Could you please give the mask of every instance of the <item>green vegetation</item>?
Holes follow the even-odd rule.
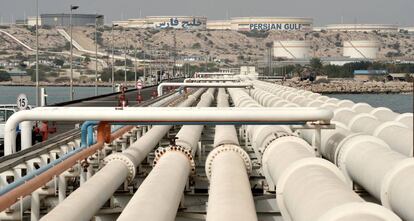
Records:
[[[111,68],[105,68],[104,70],[99,73],[101,77],[101,80],[105,82],[110,82],[112,77],[112,73]],[[125,77],[125,71],[123,70],[118,70],[114,72],[114,75],[115,81],[123,81]],[[127,80],[129,81],[133,81],[135,77],[135,72],[133,71],[127,71]],[[138,70],[137,73],[137,77],[143,76],[143,74],[142,70]]]
[[[10,81],[11,79],[10,75],[5,71],[1,71],[0,69],[0,82],[3,81]]]
[[[192,46],[192,49],[200,49],[201,47],[200,43],[196,42],[198,43],[194,43]]]
[[[377,62],[355,62],[353,63],[349,63],[342,66],[331,65],[327,65],[323,66],[322,71],[325,74],[330,78],[352,78],[354,70],[382,70],[380,69],[386,70],[390,73],[414,73],[414,64],[397,64]]]
[[[39,65],[39,81],[46,81],[47,76],[49,76],[49,75],[52,70],[52,68],[48,66],[40,64]],[[36,80],[36,71],[35,66],[30,67],[32,68],[26,70],[29,76],[30,75],[31,77],[31,81],[35,82]]]

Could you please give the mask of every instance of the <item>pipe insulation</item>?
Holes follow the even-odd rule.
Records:
[[[154,126],[146,133],[129,147],[121,153],[110,154],[105,160],[107,164],[86,182],[72,193],[62,202],[41,219],[42,221],[53,220],[71,221],[76,220],[90,220],[93,216],[112,195],[125,180],[134,178],[136,168],[146,157],[171,128],[172,126],[166,125],[164,126]],[[180,107],[191,106],[203,92],[203,90],[198,90],[179,105]],[[79,211],[75,213],[72,211]]]
[[[262,158],[263,172],[270,185],[276,184],[277,202],[282,214],[284,220],[304,221],[315,220],[350,220],[376,220],[380,221],[391,220],[400,220],[396,215],[383,207],[366,202],[348,187],[345,178],[339,169],[333,164],[328,161],[319,158],[315,158],[315,153],[312,147],[308,143],[301,139],[286,131],[282,132],[284,128],[280,128],[273,133],[268,135],[270,139],[266,142],[257,142],[266,144],[260,149],[264,149],[264,153]],[[246,93],[238,89],[239,93],[231,93],[233,99],[242,104],[241,98],[249,99],[246,94],[240,95],[237,94]],[[262,94],[260,100],[264,102],[266,96]],[[341,216],[337,216],[339,212],[337,211],[341,211]],[[343,208],[348,208],[344,211],[343,212]]]
[[[217,147],[224,144],[232,144],[238,146],[239,146],[239,143],[236,128],[232,125],[217,125],[215,128],[214,142],[213,147]],[[228,95],[226,93],[224,88],[220,88],[218,89],[217,100],[217,107],[229,107],[228,99]]]
[[[282,95],[283,98],[287,98],[282,94],[285,92],[295,92],[295,94],[304,97],[306,102],[310,100],[318,100],[322,102],[336,105],[338,107],[347,107],[358,113],[366,113],[370,114],[374,116],[379,120],[384,122],[389,121],[396,121],[402,123],[408,127],[412,129],[413,127],[413,113],[407,113],[401,114],[394,112],[388,108],[382,107],[375,108],[370,105],[366,103],[355,103],[351,101],[347,100],[341,100],[334,98],[332,98],[308,91],[279,85],[272,84],[261,81],[254,81],[253,83],[257,86],[259,85],[263,88],[270,92],[275,93],[278,95]]]
[[[209,196],[207,210],[207,221],[225,221],[229,220],[252,221],[257,220],[257,217],[248,174],[251,172],[252,166],[249,156],[245,151],[241,149],[238,142],[236,128],[232,125],[217,125],[214,138],[214,148],[209,154],[206,160],[205,169],[210,182]],[[217,97],[217,107],[229,107],[228,97],[223,88],[220,88]]]
[[[377,137],[383,140],[387,143],[395,150],[407,156],[413,156],[413,130],[403,123],[398,121],[381,121],[374,114],[368,113],[359,113],[351,109],[354,106],[362,106],[359,104],[355,104],[351,101],[334,99],[335,98],[330,98],[315,106],[318,106],[328,108],[335,111],[333,120],[346,124],[353,132],[363,132]],[[298,101],[298,98],[302,96],[299,90],[285,90],[283,87],[275,85],[270,86],[262,83],[257,83],[256,86],[269,92],[258,89],[253,90],[251,94],[257,94],[256,99],[261,99],[260,94],[266,94],[270,92],[283,99],[283,98],[300,105],[304,105],[304,102]],[[375,108],[372,112],[391,112],[384,108]],[[403,114],[402,118],[408,114]]]
[[[154,167],[129,202],[117,220],[121,221],[138,220],[164,221],[175,220],[176,215],[185,185],[191,172],[195,170],[193,157],[204,125],[193,126],[195,125],[186,125],[182,127],[177,135],[179,139],[175,142],[184,146],[177,145],[172,146],[156,151],[156,157],[154,161]],[[214,89],[210,89],[202,95],[197,107],[202,107],[210,106],[214,98]],[[197,131],[200,134],[191,133],[187,133],[191,130]]]
[[[360,185],[364,188],[372,195],[382,202],[382,204],[396,213],[405,220],[414,220],[414,214],[411,208],[414,202],[414,196],[411,190],[414,183],[414,159],[405,156],[393,150],[382,140],[372,136],[354,133],[349,130],[348,126],[336,121],[336,130],[326,130],[322,131],[321,153],[324,157],[337,164],[346,176],[349,183],[352,180]],[[342,118],[345,119],[349,117],[351,111],[340,108],[337,112],[341,114],[334,116],[338,119]],[[314,138],[314,132],[307,130],[301,132],[305,139],[311,142]],[[399,122],[388,122],[394,124]]]

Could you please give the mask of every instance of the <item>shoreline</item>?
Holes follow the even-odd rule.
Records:
[[[313,83],[305,81],[286,81],[282,83],[282,85],[292,87],[297,89],[301,89],[309,91],[316,93],[327,94],[413,94],[414,92],[413,83],[411,82],[394,81],[386,82],[370,81],[364,82],[345,80],[341,81],[334,81],[327,83]]]

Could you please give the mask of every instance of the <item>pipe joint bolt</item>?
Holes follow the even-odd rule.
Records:
[[[121,153],[115,153],[110,155],[104,159],[104,163],[107,164],[111,162],[112,161],[120,161],[125,164],[125,165],[128,169],[128,173],[127,180],[129,183],[133,180],[136,174],[136,167],[132,160],[128,157],[125,155]]]
[[[252,163],[248,154],[248,153],[238,146],[229,144],[225,144],[218,147],[217,147],[210,152],[206,160],[205,167],[206,174],[208,179],[210,180],[211,175],[212,171],[211,172],[213,162],[216,156],[218,156],[220,153],[225,152],[232,151],[238,153],[243,160],[245,164],[246,170],[248,174],[251,174],[252,170]]]
[[[153,163],[153,167],[155,167],[164,154],[171,151],[180,152],[185,155],[188,159],[190,164],[191,170],[191,175],[194,175],[195,173],[195,162],[192,155],[191,150],[188,150],[188,149],[178,145],[172,145],[165,148],[158,148],[155,152],[155,157]]]

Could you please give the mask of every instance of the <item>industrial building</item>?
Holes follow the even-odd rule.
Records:
[[[221,20],[213,21],[209,21],[207,24],[207,29],[218,30],[229,29],[227,30],[246,31],[285,31],[308,30],[312,30],[313,23],[313,19],[309,18],[293,17],[236,17],[226,21]]]
[[[326,26],[326,30],[329,31],[347,31],[370,32],[374,31],[381,32],[398,32],[399,29],[397,25],[389,24],[331,24]]]
[[[72,14],[72,25],[75,26],[80,26],[95,25],[95,21],[98,25],[103,25],[104,23],[104,17],[103,15],[95,14]],[[69,26],[70,22],[70,14],[66,14],[62,13],[63,14],[42,14],[40,15],[41,19],[41,24],[44,26]]]
[[[165,29],[169,28],[180,29],[206,29],[207,18],[203,16],[148,16],[144,18],[133,19],[129,19],[126,21],[114,21],[113,24],[123,27],[132,28],[144,28]]]
[[[382,79],[386,77],[388,75],[388,71],[386,70],[355,70],[354,73],[354,79],[360,81],[368,81],[373,79],[374,78],[378,78]]]
[[[70,22],[70,14],[60,13],[56,13],[58,14],[41,14],[39,17],[38,21],[38,25],[45,26],[69,26]],[[96,22],[99,26],[104,24],[104,16],[99,14],[72,14],[72,25],[75,26],[82,26],[95,25]],[[36,24],[36,16],[30,16],[25,20],[25,24],[29,26],[35,26]]]

